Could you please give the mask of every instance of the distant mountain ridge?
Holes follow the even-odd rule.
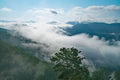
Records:
[[[69,27],[65,29],[64,29],[67,33],[68,31],[69,36],[76,35],[81,33],[85,33],[91,35],[89,36],[94,36],[95,35],[99,37],[100,38],[104,37],[106,40],[112,40],[112,39],[116,40],[120,40],[120,23],[110,23],[112,24],[102,23],[95,22],[91,23],[92,22],[86,23],[72,22],[67,22],[67,24],[69,24],[73,25],[71,28]]]

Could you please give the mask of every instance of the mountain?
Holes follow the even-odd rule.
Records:
[[[67,34],[71,36],[74,35],[76,35],[81,33],[85,33],[91,35],[89,36],[94,36],[95,35],[99,37],[100,38],[105,38],[106,40],[110,40],[111,42],[112,39],[116,40],[120,40],[120,23],[112,23],[110,24],[104,23],[92,22],[94,23],[90,22],[92,23],[88,22],[90,23],[86,23],[72,22],[67,22],[67,24],[70,24],[74,26],[66,28],[64,30],[69,33]]]
[[[17,21],[5,20],[0,20],[0,22],[4,23],[15,22]]]
[[[22,36],[17,32],[13,30],[11,30],[0,28],[0,40],[8,44],[13,46],[17,46],[23,48],[23,49],[28,51],[28,52],[34,56],[35,56],[42,60],[43,60],[45,56],[44,52],[45,53],[46,52],[42,50],[43,45],[44,47],[48,45],[42,43],[38,43],[29,39],[26,38]]]
[[[1,40],[12,45],[21,45],[23,43],[32,43],[32,41],[23,37],[20,35],[18,34],[20,33],[14,32],[16,31],[6,29],[0,28],[0,40]]]
[[[42,48],[46,46],[49,48],[49,46],[45,44],[41,43],[36,43],[38,42],[33,41],[22,36],[17,32],[13,30],[11,30],[0,28],[0,80],[57,80],[58,73],[54,72],[53,68],[53,64],[50,63],[46,61],[46,57],[48,59],[50,58],[48,54],[50,53],[48,52],[44,52],[45,50],[43,52]],[[85,32],[88,34],[90,33],[94,33],[95,36],[96,34],[97,33],[102,34],[102,31],[104,28],[98,28],[92,29],[97,25],[101,23],[88,23],[91,24],[91,26],[87,24],[83,23],[82,24],[78,23],[71,23],[74,24],[72,28],[76,31],[72,31],[71,28],[67,28],[66,31],[70,33],[69,36],[74,35]],[[105,58],[102,57],[98,55],[99,56],[93,55],[92,59],[90,56],[87,56],[86,60],[90,60],[91,61],[90,65],[93,61],[93,66],[95,65],[96,68],[103,67],[107,67],[113,70],[115,70],[119,69],[120,65],[119,67],[120,64],[115,63],[117,59],[116,58],[115,62],[111,59],[112,57],[111,55]],[[101,61],[101,58],[103,63],[97,63],[94,61],[99,60]],[[117,28],[116,30],[112,30],[118,34],[119,34],[119,30],[117,33]],[[107,31],[106,36],[107,34],[108,33],[112,33],[109,31]],[[92,66],[88,65],[92,70]],[[88,27],[89,30],[83,27]],[[91,30],[99,30],[97,31],[92,31]],[[92,25],[96,25],[93,28]],[[103,25],[105,24],[101,24],[101,26]],[[108,27],[106,28],[107,30],[108,28]],[[78,32],[78,33],[76,32],[77,30]],[[89,51],[88,54],[90,54]],[[104,30],[103,32],[105,32]],[[93,36],[92,34],[91,36]],[[84,26],[85,25],[87,26]],[[25,46],[26,45],[28,46]],[[114,64],[111,64],[112,63]],[[103,74],[103,71],[102,72]]]
[[[8,33],[9,31],[5,29],[0,29],[0,32],[3,34],[0,34],[0,80],[57,80],[56,75],[57,74],[53,71],[52,66],[51,64],[45,61],[41,60],[29,52],[33,52],[32,50],[30,51],[27,49],[18,45],[16,46],[17,45],[12,45],[9,40],[10,38],[11,37],[12,40],[18,40],[13,38],[15,37],[9,36],[11,35]]]

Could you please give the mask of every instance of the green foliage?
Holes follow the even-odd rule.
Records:
[[[0,42],[0,53],[2,54],[0,54],[2,58],[6,57],[10,58],[11,55],[22,55],[20,56],[25,57],[25,59],[29,62],[34,63],[32,64],[37,64],[39,61],[39,59],[35,57],[31,54],[30,54],[25,50],[19,47],[13,46],[12,46],[9,44],[5,43],[1,41]],[[3,56],[2,57],[2,55],[3,55]]]
[[[55,71],[59,72],[59,74],[58,78],[64,80],[87,80],[88,76],[89,76],[89,72],[87,68],[82,64],[82,60],[85,58],[79,56],[78,54],[82,51],[79,51],[75,48],[61,48],[59,52],[55,54],[56,55],[52,57],[51,60],[55,65],[54,67]]]
[[[20,47],[16,46],[11,46],[11,45],[4,42],[0,40],[0,80],[57,80],[57,74],[59,78],[59,79],[66,80],[109,80],[110,76],[112,72],[107,68],[101,68],[96,70],[91,77],[90,79],[89,74],[89,73],[87,68],[82,64],[83,57],[79,56],[79,52],[77,49],[73,48],[61,48],[59,52],[55,54],[56,55],[52,57],[51,60],[55,65],[54,66],[54,70],[52,69],[53,65],[44,61],[41,61],[30,53],[24,49]],[[119,70],[115,72],[115,76],[116,80],[119,80],[120,78],[120,70]],[[57,71],[58,72],[54,72],[55,69],[55,71]]]
[[[97,69],[97,70],[93,72],[91,79],[92,80],[110,80],[111,70],[107,68],[99,68],[101,69]]]
[[[41,61],[37,58],[28,52],[24,49],[17,46],[13,46],[2,41],[0,41],[0,80],[56,80],[56,74],[52,68],[52,65],[50,63],[43,61]]]
[[[116,80],[120,80],[120,70],[119,70],[115,72],[115,78]]]
[[[56,75],[56,71],[55,73],[54,70],[50,67],[52,66],[48,66],[48,67],[44,72],[44,74],[39,76],[36,80],[56,80],[58,78],[54,75]]]

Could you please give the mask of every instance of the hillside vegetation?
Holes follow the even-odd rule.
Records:
[[[55,78],[56,73],[52,70],[52,68],[51,64],[47,63],[48,62],[41,61],[37,58],[30,54],[26,51],[23,49],[19,47],[9,45],[2,41],[0,41],[0,80],[56,80],[56,76]]]

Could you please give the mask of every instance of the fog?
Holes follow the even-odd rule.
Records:
[[[119,46],[120,41],[115,41],[116,45],[109,45],[109,41],[105,41],[104,39],[99,39],[99,37],[97,36],[90,37],[89,34],[81,34],[70,36],[68,36],[66,31],[64,31],[61,27],[57,27],[56,25],[40,23],[36,23],[33,25],[22,27],[11,28],[17,31],[21,35],[26,38],[30,39],[38,43],[38,47],[42,47],[42,50],[46,52],[43,54],[52,55],[57,52],[60,48],[64,47],[69,48],[74,47],[81,51],[82,51],[83,55],[87,57],[86,58],[90,61],[93,61],[94,64],[99,65],[108,65],[106,64],[113,66],[111,65],[115,65],[120,66],[119,60],[120,58],[120,44]],[[72,26],[70,25],[66,25],[70,27]],[[41,45],[40,43],[44,44],[46,45]],[[29,43],[28,45],[30,46]]]
[[[0,24],[2,27],[3,28],[14,30],[24,37],[32,40],[33,41],[37,42],[38,43],[37,47],[38,46],[42,47],[42,50],[46,52],[44,54],[50,55],[50,56],[52,55],[60,49],[60,48],[65,47],[69,48],[74,47],[78,49],[79,50],[81,50],[88,60],[93,62],[96,65],[107,65],[105,64],[111,65],[115,65],[120,66],[120,61],[119,63],[120,55],[120,41],[115,41],[113,42],[117,45],[109,45],[109,41],[105,41],[104,39],[99,39],[99,37],[95,35],[92,37],[89,36],[89,34],[84,34],[84,33],[76,35],[70,36],[66,35],[68,34],[67,32],[63,30],[63,28],[72,27],[72,25],[66,24],[66,22],[71,21],[88,21],[95,22],[93,21],[103,22],[114,23],[115,19],[119,22],[119,18],[118,17],[117,19],[115,15],[112,15],[112,12],[116,13],[117,15],[120,10],[117,6],[90,6],[92,7],[84,8],[77,7],[70,10],[66,13],[65,12],[63,9],[44,9],[40,10],[34,9],[28,11],[30,14],[30,11],[32,15],[35,14],[37,21],[36,23],[26,23],[20,22],[4,23],[0,23]],[[104,17],[106,15],[103,15],[107,13],[111,14],[112,20],[110,18],[106,17]],[[107,10],[107,12],[103,13],[100,14],[100,12],[106,11],[104,10]],[[87,12],[87,14],[82,14],[85,12]],[[78,16],[82,18],[77,19]],[[44,44],[46,45],[41,45],[40,43]],[[97,12],[95,10],[98,10],[98,15]],[[95,17],[96,18],[91,18],[91,17]],[[93,13],[95,14],[97,15],[93,15]],[[82,15],[84,16],[79,16]],[[90,15],[89,17],[87,16]],[[102,17],[100,16],[104,16]]]

